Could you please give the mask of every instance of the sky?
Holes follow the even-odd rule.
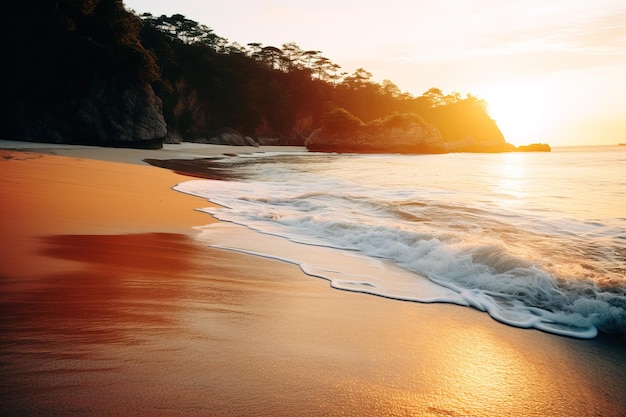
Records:
[[[472,94],[487,100],[489,113],[496,121],[507,141],[516,145],[540,142],[553,146],[613,144],[626,143],[626,0],[428,0],[342,1],[320,0],[303,2],[292,0],[124,0],[125,5],[138,13],[149,12],[156,15],[179,13],[212,29],[217,35],[244,46],[251,43],[280,47],[292,41],[304,50],[316,50],[350,74],[361,67],[373,74],[373,81],[390,80],[403,91],[417,97],[432,87],[440,88],[445,93]]]

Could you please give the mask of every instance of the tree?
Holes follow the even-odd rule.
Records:
[[[160,31],[169,35],[171,40],[177,39],[187,44],[201,43],[216,51],[225,49],[228,43],[227,40],[215,34],[211,28],[187,18],[183,15],[179,14],[175,14],[170,17],[163,15],[157,18],[148,13],[141,15],[143,20]]]
[[[344,108],[337,108],[325,114],[322,120],[323,125],[324,129],[332,131],[348,131],[355,128],[355,127],[362,126],[363,122],[357,117]]]
[[[321,52],[321,51],[312,50],[308,50],[308,51],[303,52],[302,56],[305,62],[306,67],[309,69],[313,69],[313,67],[312,63],[320,56]]]
[[[476,96],[468,93],[466,96],[465,102],[474,107],[480,108],[483,112],[487,113],[488,105],[487,101]]]
[[[381,90],[383,94],[392,98],[398,98],[402,96],[402,93],[399,87],[388,79],[384,79],[381,85]]]
[[[445,104],[445,98],[442,90],[438,88],[433,87],[428,90],[421,96],[429,103],[431,107],[435,107],[440,106]]]
[[[328,68],[328,81],[329,81],[334,85],[336,85],[339,80],[341,79],[342,75],[343,74],[338,71],[342,68],[338,64],[332,63],[331,63]]]
[[[261,49],[260,54],[262,58],[262,62],[264,62],[268,67],[272,69],[276,69],[280,68],[283,53],[281,49],[273,46],[266,46]]]
[[[349,89],[356,90],[362,88],[371,83],[371,79],[373,74],[369,72],[362,68],[358,68],[352,75],[345,77],[342,84]]]
[[[330,71],[333,65],[333,64],[327,57],[319,56],[314,63],[314,72],[317,76],[318,79],[326,81],[330,79]]]
[[[299,69],[303,68],[304,64],[302,59],[304,52],[297,44],[293,42],[289,42],[282,45],[282,68],[287,72],[291,71],[295,69]]]

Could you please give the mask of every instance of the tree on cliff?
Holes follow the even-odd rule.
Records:
[[[431,88],[421,96],[414,100],[415,111],[439,129],[445,141],[449,143],[465,141],[469,144],[464,147],[459,146],[459,150],[470,151],[472,147],[479,148],[483,143],[483,150],[510,150],[494,120],[488,115],[486,102],[473,95],[469,94],[463,99],[459,93],[455,92],[446,95],[440,89]]]

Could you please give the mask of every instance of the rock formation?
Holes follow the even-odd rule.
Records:
[[[311,151],[334,152],[381,153],[447,153],[447,148],[438,130],[424,121],[421,117],[413,114],[395,114],[385,119],[366,124],[362,123],[343,109],[338,109],[327,116],[324,126],[314,131],[306,140],[305,145]]]
[[[93,76],[86,83],[80,95],[70,95],[60,99],[55,107],[48,107],[31,112],[26,109],[18,112],[16,139],[20,140],[62,143],[145,148],[160,148],[167,133],[167,128],[161,109],[161,99],[157,97],[149,84],[144,85],[127,83],[123,86],[114,79],[107,81],[98,76]]]
[[[522,145],[517,147],[516,151],[519,152],[551,152],[551,148],[548,144],[538,143],[532,143],[534,144],[526,145]]]
[[[231,128],[223,128],[214,133],[207,138],[203,137],[190,138],[188,141],[196,143],[201,143],[217,145],[244,146],[249,146],[258,147],[259,145],[255,140],[248,136],[244,136],[239,132]]]

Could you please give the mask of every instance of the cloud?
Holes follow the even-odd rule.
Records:
[[[487,33],[479,38],[476,47],[493,47],[519,49],[520,45],[534,45],[540,48],[575,50],[590,53],[624,55],[626,44],[626,10],[619,10],[615,12],[608,10],[599,15],[597,13],[558,20],[554,22],[546,22],[539,27]]]
[[[472,26],[461,29],[454,36],[450,33],[439,38],[439,42],[424,44],[408,44],[398,45],[376,54],[400,65],[410,65],[416,68],[455,66],[465,72],[481,71],[496,74],[505,72],[527,74],[531,73],[554,72],[584,68],[595,68],[626,64],[626,5],[610,8],[581,9],[575,12],[567,8],[561,10],[558,19],[554,17],[555,9],[546,16],[540,13],[543,8],[525,9],[518,22],[508,25],[509,21],[496,21],[481,28]],[[504,7],[491,11],[490,19],[503,14]],[[507,17],[517,9],[508,9]],[[529,20],[537,14],[541,19]]]

